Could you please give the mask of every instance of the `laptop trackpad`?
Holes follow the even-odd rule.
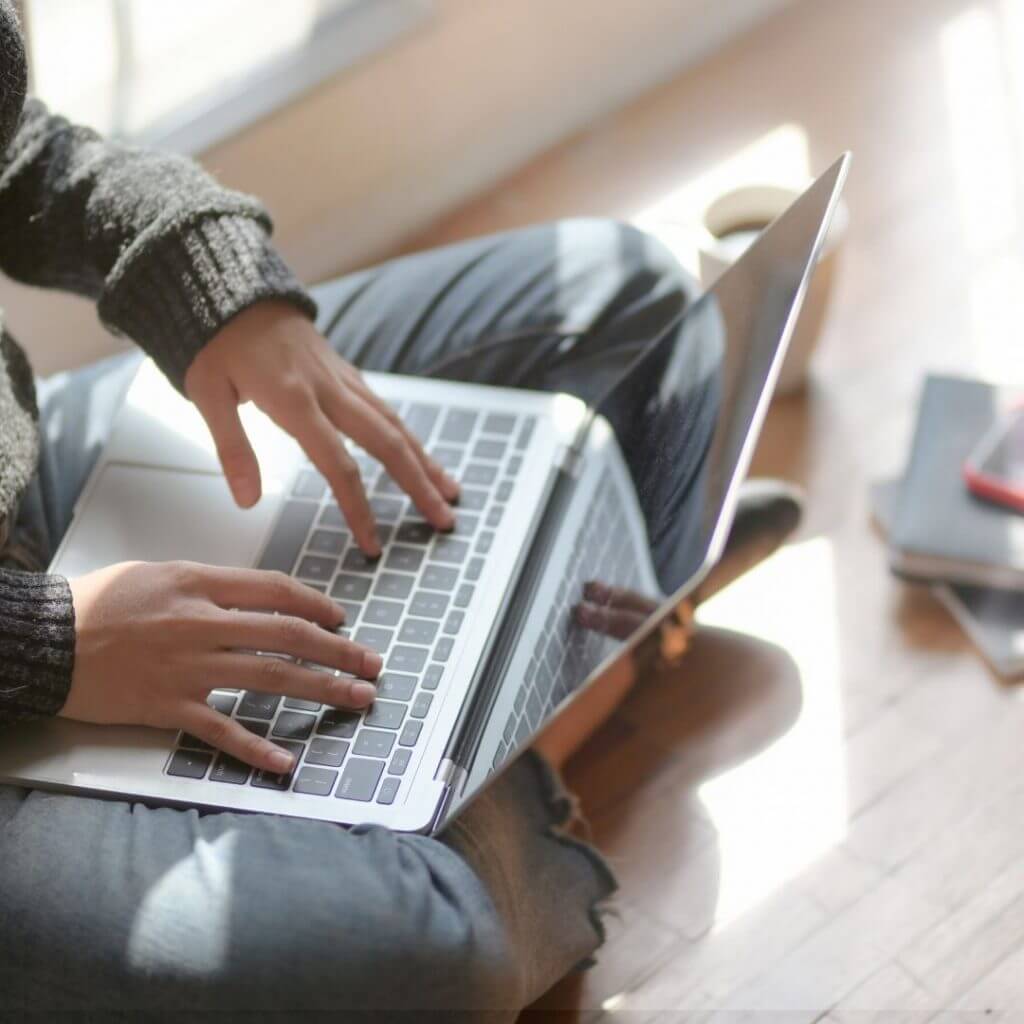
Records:
[[[164,561],[182,559],[214,564],[245,567],[254,563],[279,501],[281,483],[264,479],[264,497],[254,509],[240,510],[234,503],[223,476],[176,469],[110,463],[106,464],[83,500],[51,569],[70,578],[124,560]]]

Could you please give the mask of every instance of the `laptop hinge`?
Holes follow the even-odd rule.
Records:
[[[565,446],[558,451],[555,460],[556,469],[566,474],[575,480],[578,480],[582,469],[582,457],[579,451],[570,446]]]
[[[468,771],[462,766],[457,764],[449,757],[445,757],[441,761],[435,774],[434,779],[443,783],[456,795],[461,794],[468,778]]]

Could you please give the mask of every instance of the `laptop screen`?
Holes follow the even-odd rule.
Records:
[[[530,607],[471,755],[467,783],[447,812],[457,812],[573,693],[630,652],[630,642],[656,631],[720,555],[732,520],[738,486],[746,472],[788,340],[845,174],[846,156],[814,183],[695,304],[626,367],[592,408],[575,444],[582,457],[579,478],[572,484],[540,560],[550,567],[530,597]]]

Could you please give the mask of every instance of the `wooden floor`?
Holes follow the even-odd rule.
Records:
[[[601,213],[629,217],[663,232],[684,258],[695,195],[729,176],[789,174],[802,159],[819,172],[845,147],[856,154],[847,196],[852,218],[831,316],[807,395],[774,404],[755,469],[799,482],[808,490],[808,518],[796,542],[704,608],[704,629],[679,677],[651,679],[573,764],[569,775],[622,882],[618,915],[597,966],[579,983],[562,983],[528,1015],[531,1020],[680,1021],[891,1021],[1024,1019],[1024,702],[988,670],[930,594],[899,585],[887,573],[883,547],[869,525],[868,484],[901,469],[923,372],[940,368],[1024,381],[1024,172],[1024,6],[1016,0],[805,0],[699,67],[557,150],[409,245],[416,248],[554,216]]]

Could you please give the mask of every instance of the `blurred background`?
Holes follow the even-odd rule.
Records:
[[[723,239],[709,231],[708,207],[742,187],[798,189],[848,148],[855,156],[808,367],[770,412],[754,470],[800,483],[809,498],[799,539],[710,603],[683,675],[646,685],[569,770],[603,846],[623,877],[620,911],[597,969],[536,1007],[536,1015],[566,1008],[593,1018],[679,1021],[679,1011],[765,1012],[774,1021],[862,1020],[870,1012],[1010,1011],[1024,1003],[1024,876],[1020,868],[1024,715],[1017,689],[988,665],[931,590],[895,581],[871,517],[870,484],[902,474],[926,371],[974,376],[1024,391],[1024,0],[404,0],[24,0],[36,91],[58,111],[128,139],[192,153],[227,184],[259,195],[272,210],[282,251],[307,281],[319,281],[387,256],[564,215],[623,217],[660,236],[694,274],[705,274]],[[115,347],[87,305],[1,282],[0,302],[40,373],[86,361]],[[1009,532],[1024,552],[1024,517]]]

